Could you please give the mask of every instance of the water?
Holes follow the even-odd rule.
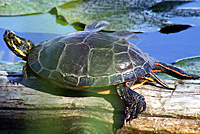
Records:
[[[199,26],[197,27],[192,27],[184,31],[182,31],[178,33],[167,34],[163,34],[158,32],[142,34],[139,34],[141,38],[141,41],[138,42],[138,45],[143,51],[148,53],[157,60],[160,61],[167,63],[172,63],[177,61],[178,60],[185,58],[197,56],[200,56],[200,48],[199,41],[200,43],[200,38],[198,37],[200,33],[200,28]]]

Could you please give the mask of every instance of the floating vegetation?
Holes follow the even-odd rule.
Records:
[[[13,72],[11,71],[17,72],[21,72],[23,69],[23,65],[26,63],[22,61],[16,62],[8,62],[0,61],[0,71],[8,71]]]

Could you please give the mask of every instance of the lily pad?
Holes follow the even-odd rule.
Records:
[[[101,21],[107,21],[111,23],[107,28],[107,30],[117,31],[118,30],[129,29],[133,29],[136,31],[142,31],[149,32],[156,31],[160,28],[168,25],[172,23],[168,19],[179,16],[186,17],[184,16],[191,17],[195,17],[200,16],[199,8],[192,8],[194,7],[186,8],[178,8],[186,3],[193,2],[197,2],[194,0],[159,0],[161,1],[155,0],[125,0],[127,1],[121,0],[89,0],[54,0],[42,1],[38,0],[34,1],[30,0],[23,1],[9,0],[2,0],[0,4],[0,15],[4,16],[29,15],[49,12],[53,14],[56,14],[57,18],[60,18],[64,17],[64,21],[61,19],[56,19],[56,21],[62,25],[66,25],[65,19],[66,21],[71,24],[79,22],[85,24],[90,24],[94,22]],[[185,22],[177,21],[179,22],[175,24],[183,23]]]
[[[189,73],[194,74],[200,75],[200,57],[192,57],[194,58],[189,58],[180,60],[175,63],[174,65]]]
[[[23,15],[34,14],[47,12],[54,7],[57,6],[64,4],[67,0],[63,1],[64,0],[50,0],[46,1],[36,0],[22,0],[24,1],[18,0],[19,1],[13,0],[1,0],[0,7],[0,15],[4,16],[13,15],[11,16],[18,15]]]
[[[156,26],[157,28],[167,23],[167,20],[159,16],[158,16],[154,13],[144,10],[148,8],[147,7],[152,5],[154,1],[145,0],[146,3],[149,3],[149,5],[145,4],[142,4],[142,2],[130,1],[132,0],[128,1],[125,2],[121,0],[100,0],[102,1],[94,0],[76,0],[68,2],[64,4],[55,8],[57,9],[57,14],[60,15],[64,16],[68,23],[73,24],[71,23],[79,22],[87,24],[90,24],[94,22],[99,21],[105,20],[112,23],[106,28],[114,31],[118,30],[127,29],[147,29],[152,27],[152,25]],[[144,30],[147,31],[149,30]]]
[[[188,8],[191,10],[178,9],[177,7],[185,3],[194,2],[193,0],[167,0],[169,1],[164,0],[160,1],[152,0],[142,0],[138,1],[126,0],[128,1],[120,0],[100,0],[102,1],[96,0],[72,0],[60,6],[56,7],[57,13],[58,15],[62,16],[66,19],[68,23],[72,24],[78,22],[86,24],[90,24],[97,21],[103,21],[101,20],[107,21],[111,23],[106,29],[114,31],[125,29],[133,29],[136,31],[157,31],[161,27],[171,24],[168,20],[172,17],[176,16],[180,16],[184,17],[186,15],[199,16],[198,9]]]
[[[0,67],[1,71],[7,71],[14,72],[12,71],[21,72],[23,68],[23,65],[26,63],[24,61],[14,62],[10,62],[0,61]]]

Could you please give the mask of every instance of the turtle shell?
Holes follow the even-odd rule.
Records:
[[[100,32],[83,31],[81,32],[75,32],[64,35],[39,44],[35,48],[31,49],[28,59],[28,65],[35,73],[41,77],[51,81],[63,87],[71,88],[78,87],[102,87],[107,86],[114,85],[138,78],[150,72],[154,64],[154,60],[147,54],[143,52],[136,46],[127,41],[125,38],[120,38],[111,34],[102,33]]]

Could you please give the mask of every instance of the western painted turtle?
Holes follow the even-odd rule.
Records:
[[[147,54],[142,51],[136,46],[125,39],[139,38],[136,34],[130,31],[126,30],[110,33],[101,32],[109,23],[104,21],[100,21],[86,26],[84,31],[74,32],[60,36],[50,40],[42,42],[36,45],[31,41],[21,37],[17,36],[14,32],[7,30],[4,35],[4,40],[11,51],[27,62],[24,68],[25,75],[33,75],[40,79],[51,82],[64,88],[79,90],[93,90],[101,87],[105,87],[105,89],[112,87],[116,88],[119,94],[125,100],[125,112],[124,123],[138,117],[139,114],[146,109],[146,104],[143,96],[133,91],[137,86],[149,81],[157,83],[168,89],[175,89],[168,86],[155,76],[154,72],[163,72],[178,78],[181,79],[199,79],[200,77],[196,75],[188,74],[177,68],[160,62],[156,62]]]

